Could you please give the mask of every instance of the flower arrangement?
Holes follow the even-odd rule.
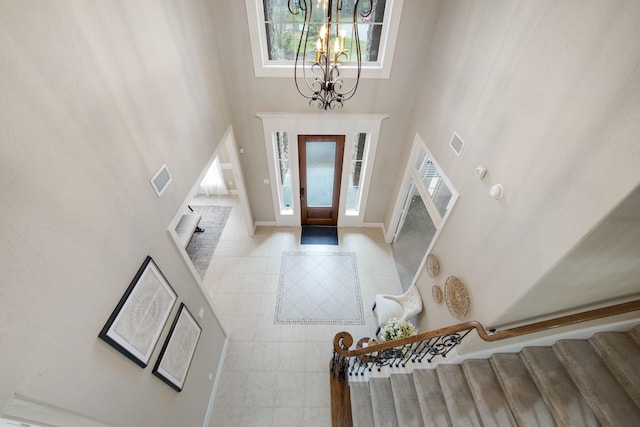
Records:
[[[403,320],[399,320],[395,318],[391,318],[381,330],[382,337],[385,341],[389,341],[409,337],[417,334],[417,331],[413,324]]]

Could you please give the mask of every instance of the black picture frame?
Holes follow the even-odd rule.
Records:
[[[153,369],[153,374],[175,390],[179,392],[183,390],[186,379],[202,330],[202,329],[184,303],[181,303],[180,307],[165,341],[157,361]]]
[[[177,300],[177,295],[151,256],[147,256],[120,300],[97,337],[105,341],[139,366],[145,368],[148,364],[162,332]]]

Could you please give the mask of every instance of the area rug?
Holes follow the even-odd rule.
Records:
[[[219,240],[231,211],[233,207],[227,206],[193,206],[194,213],[202,216],[199,227],[204,229],[204,232],[198,232],[194,233],[189,244],[186,249],[188,254],[201,278],[204,278]]]
[[[275,316],[275,324],[364,324],[364,316],[355,253],[351,252],[284,252],[282,260]]]
[[[302,226],[301,239],[301,244],[313,244],[334,245],[338,245],[338,238],[337,227],[329,226]]]

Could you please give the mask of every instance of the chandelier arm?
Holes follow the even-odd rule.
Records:
[[[299,94],[308,99],[313,100],[313,95],[308,95],[300,88],[299,79],[302,79],[311,93],[315,92],[306,75],[306,56],[305,54],[307,49],[310,25],[313,5],[308,6],[306,0],[298,0],[299,8],[305,12],[303,26],[296,54],[294,66],[294,83]],[[301,50],[302,52],[302,76],[298,78],[298,72]]]
[[[298,15],[300,10],[304,10],[306,6],[306,2],[303,0],[288,0],[288,8],[289,12],[293,15]],[[292,5],[297,5],[293,7],[292,6]]]
[[[358,14],[357,9],[360,0],[356,0],[354,3],[353,18],[354,35],[356,51],[356,77],[353,86],[348,90],[339,92],[342,102],[351,99],[355,94],[358,87],[361,74],[361,58],[362,56],[357,19]],[[359,15],[365,17],[370,15],[372,10],[372,2],[369,2],[370,6],[368,10],[362,11]],[[340,77],[340,80],[339,88],[341,88],[344,82]],[[339,78],[339,71],[336,66],[336,70]],[[346,53],[343,53],[346,57]]]
[[[288,0],[289,11],[296,16],[300,11],[304,11],[304,20],[295,57],[294,72],[294,80],[297,91],[304,97],[309,99],[309,105],[314,105],[321,109],[330,110],[343,107],[344,102],[354,96],[359,84],[362,67],[362,50],[359,36],[358,15],[363,18],[369,17],[373,10],[373,0],[369,1],[366,9],[358,12],[360,0],[354,0],[352,20],[357,68],[355,82],[349,90],[343,90],[344,82],[340,74],[339,59],[349,60],[349,55],[344,46],[344,35],[340,36],[340,13],[343,7],[343,0],[324,0],[324,7],[327,13],[323,18],[324,23],[318,37],[315,61],[309,68],[307,64],[307,51],[312,24],[313,0]],[[305,80],[306,88],[298,80]],[[335,44],[334,48],[331,43],[333,37]],[[302,72],[297,68],[301,66]]]
[[[371,0],[369,3],[369,7],[361,12],[360,15],[363,18],[368,18],[371,14],[373,10],[373,0]],[[357,11],[357,7],[360,1],[361,0],[356,0],[354,3],[354,14],[356,9]]]
[[[347,100],[352,98],[357,90],[359,83],[361,72],[361,44],[360,46],[358,27],[356,24],[354,27],[354,32],[356,39],[356,47],[357,67],[356,78],[353,86],[347,93],[347,95],[344,100]],[[354,21],[355,19],[355,11],[354,9]]]

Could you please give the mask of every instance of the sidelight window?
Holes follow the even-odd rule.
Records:
[[[287,132],[276,132],[274,135],[274,152],[276,155],[276,165],[278,165],[277,185],[278,189],[281,215],[293,215],[292,187],[291,170],[291,161],[289,141]]]

